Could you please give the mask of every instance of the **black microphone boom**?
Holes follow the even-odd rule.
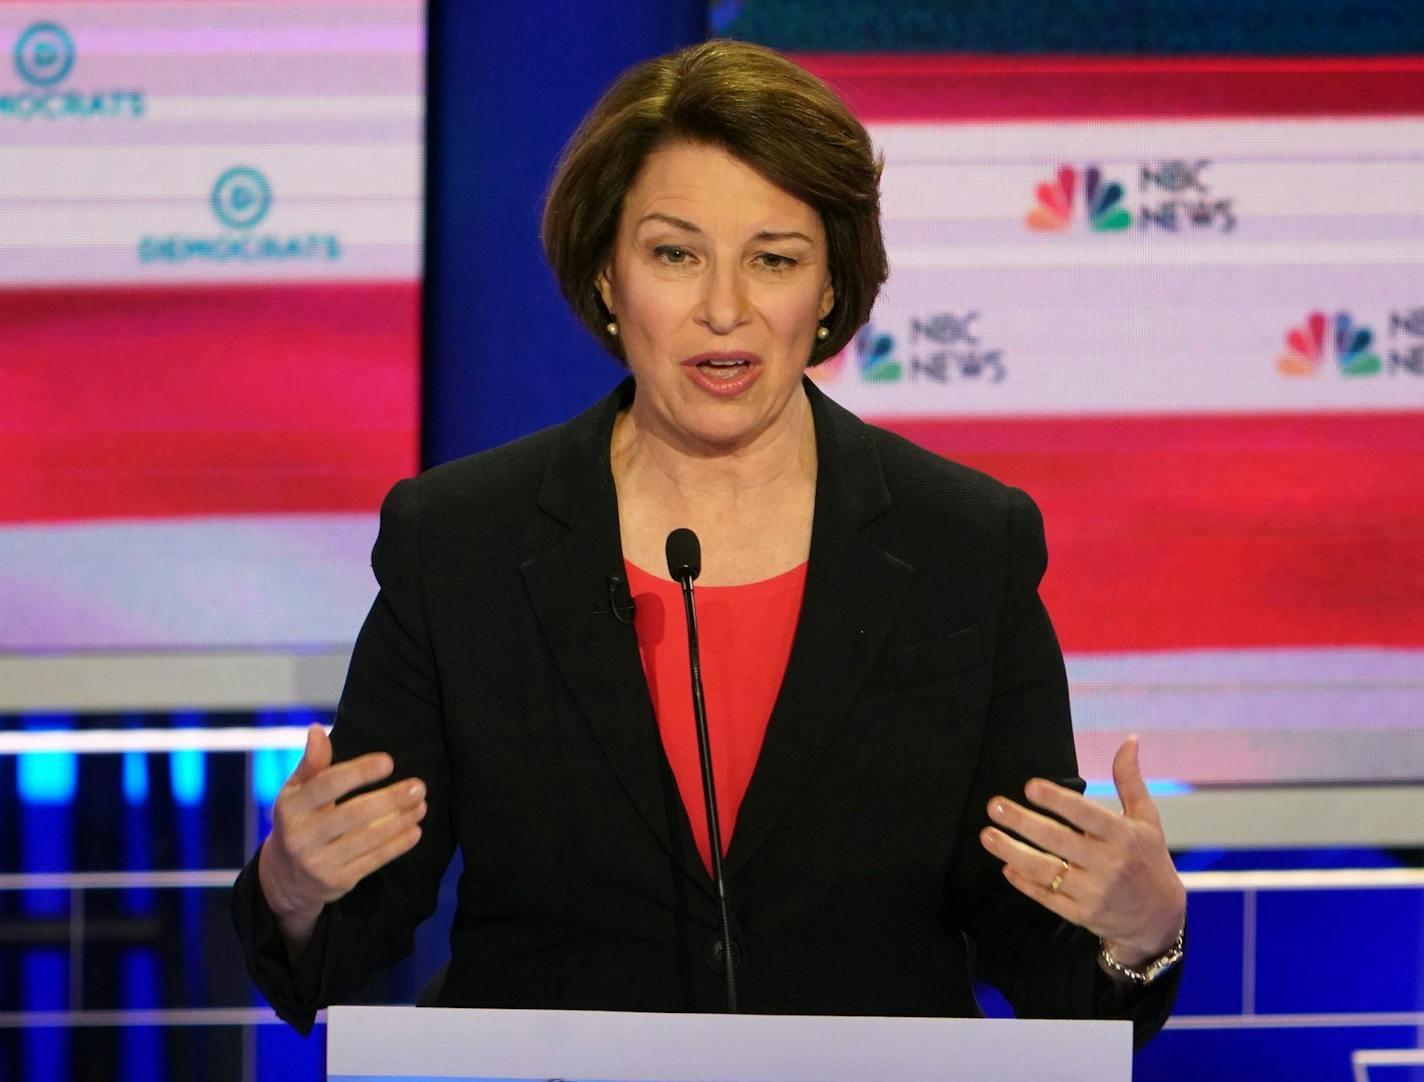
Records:
[[[721,942],[729,1013],[738,1013],[735,967],[728,900],[722,860],[722,846],[701,672],[696,616],[692,583],[700,573],[700,542],[692,530],[680,527],[669,534],[666,543],[666,554],[670,576],[681,584],[687,625],[692,694],[715,892],[719,903],[722,937]]]

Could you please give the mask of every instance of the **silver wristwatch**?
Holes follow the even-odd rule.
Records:
[[[1140,986],[1144,986],[1152,983],[1180,962],[1184,955],[1184,943],[1185,921],[1184,919],[1173,944],[1167,951],[1140,968],[1131,968],[1123,965],[1114,958],[1107,946],[1106,941],[1100,940],[1099,961],[1111,973]]]

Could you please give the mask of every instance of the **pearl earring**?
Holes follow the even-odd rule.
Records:
[[[619,327],[617,321],[610,321],[606,326],[606,332],[612,337],[617,337],[619,332]]]
[[[823,341],[829,338],[831,332],[823,323],[817,327],[816,335],[817,339]]]

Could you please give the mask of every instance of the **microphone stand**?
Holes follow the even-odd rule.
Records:
[[[683,528],[672,532],[667,539],[667,552],[670,575],[681,584],[687,625],[692,695],[715,893],[718,900],[721,924],[721,941],[727,997],[728,1013],[738,1014],[735,967],[732,945],[729,904],[723,868],[723,854],[701,672],[697,625],[692,582],[700,572],[700,544],[693,531]]]

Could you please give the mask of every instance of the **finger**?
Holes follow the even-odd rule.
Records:
[[[994,822],[1043,850],[1068,860],[1077,865],[1090,866],[1094,864],[1091,842],[1085,836],[1055,820],[1026,808],[1004,797],[996,797],[989,802],[989,816]]]
[[[374,783],[390,775],[394,769],[393,758],[384,752],[372,752],[329,767],[302,784],[298,792],[300,806],[310,811],[334,802],[351,791]]]
[[[1068,788],[1040,778],[1030,779],[1024,789],[1029,802],[1052,813],[1086,834],[1098,839],[1111,839],[1120,835],[1124,829],[1120,816]]]
[[[1122,744],[1115,755],[1112,766],[1115,787],[1125,815],[1159,825],[1159,817],[1140,768],[1139,737],[1132,735]]]
[[[331,865],[343,868],[364,858],[367,854],[384,846],[392,839],[420,823],[425,818],[428,809],[423,801],[414,806],[390,813],[340,837],[329,844],[322,858]]]
[[[373,872],[412,849],[420,840],[422,831],[418,825],[406,828],[383,844],[366,852],[356,859],[348,863],[344,870],[353,885]]]
[[[1062,858],[1035,848],[993,827],[981,831],[981,842],[987,851],[1025,877],[1047,886],[1062,872],[1065,877],[1060,886],[1060,893],[1068,888],[1068,874],[1064,868]]]
[[[329,738],[320,725],[313,723],[307,729],[304,753],[291,777],[300,784],[308,781],[330,765],[332,752]]]
[[[1076,925],[1083,925],[1084,915],[1080,907],[1071,896],[1061,889],[1057,892],[1051,892],[1046,886],[1027,876],[1007,864],[1003,870],[1005,877],[1014,888],[1044,908]]]
[[[340,804],[330,806],[321,812],[311,828],[311,840],[317,844],[357,831],[390,815],[402,813],[424,802],[425,785],[417,779],[404,779],[377,790],[362,795]]]

